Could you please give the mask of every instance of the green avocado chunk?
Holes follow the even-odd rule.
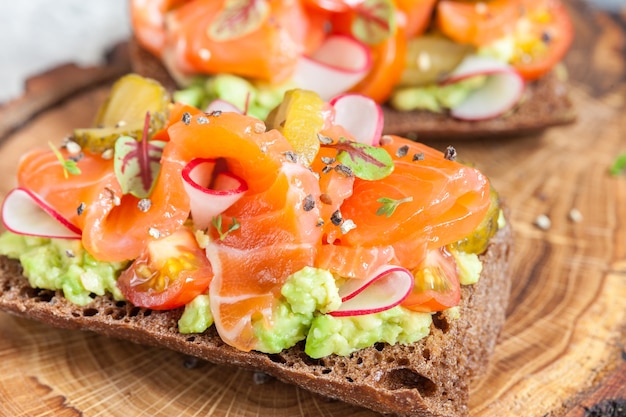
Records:
[[[409,344],[418,341],[429,334],[432,317],[430,313],[413,312],[399,306],[382,312],[358,316],[342,317],[336,317],[329,315],[323,315],[316,317],[313,321],[306,340],[305,351],[311,358],[320,358],[332,354],[346,356],[357,350],[371,346],[378,342]]]
[[[92,294],[103,296],[108,292],[117,300],[124,300],[123,296],[115,284],[119,274],[126,266],[128,262],[101,262],[96,260],[84,250],[79,240],[53,239],[25,236],[5,232],[0,237],[0,254],[19,260],[23,268],[24,273],[32,287],[53,290],[62,290],[65,298],[77,305],[85,305],[92,301]]]

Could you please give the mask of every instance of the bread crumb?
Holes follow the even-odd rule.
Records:
[[[535,226],[542,230],[548,230],[551,226],[551,222],[550,218],[546,215],[545,214],[541,214],[535,219],[534,224]]]

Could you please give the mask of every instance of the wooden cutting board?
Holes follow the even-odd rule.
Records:
[[[584,416],[586,407],[602,406],[604,400],[626,399],[626,175],[611,177],[607,171],[619,153],[626,153],[626,70],[624,21],[578,6],[573,9],[578,38],[567,60],[572,80],[571,96],[580,114],[577,123],[537,135],[504,140],[433,143],[438,149],[453,143],[462,159],[474,161],[489,177],[513,210],[511,221],[516,235],[513,288],[507,322],[486,377],[472,387],[471,412],[472,417],[505,416]],[[0,313],[0,416],[244,416],[248,417],[279,416],[374,417],[372,412],[326,400],[271,379],[260,385],[250,372],[195,361],[173,352],[137,345],[82,332],[60,330]],[[34,108],[23,105],[49,89],[27,93],[20,106],[10,105],[0,108],[0,120],[5,122],[0,151],[0,198],[13,186],[17,157],[30,147],[61,139],[74,127],[90,125],[108,90],[100,82],[126,70],[124,64],[93,83],[50,98]],[[549,216],[552,226],[544,230],[533,224],[539,215]],[[58,85],[59,80],[46,74],[40,81],[49,86]],[[67,69],[53,75],[67,77]]]

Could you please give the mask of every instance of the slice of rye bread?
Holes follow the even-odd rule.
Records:
[[[429,336],[413,344],[392,346],[383,343],[358,351],[347,357],[333,355],[314,360],[305,354],[301,343],[278,354],[239,351],[223,343],[213,327],[201,334],[179,334],[176,324],[183,310],[153,311],[135,307],[125,302],[117,302],[108,297],[96,297],[91,304],[81,307],[68,302],[59,291],[32,289],[22,275],[19,262],[0,256],[0,310],[59,327],[85,330],[142,344],[163,347],[219,364],[235,365],[251,370],[258,370],[321,395],[371,409],[381,413],[405,416],[453,417],[468,415],[469,383],[484,372],[504,322],[510,289],[509,261],[511,256],[512,232],[508,224],[494,236],[486,252],[480,255],[484,267],[478,284],[463,287],[459,319],[450,319],[444,314],[435,314]]]
[[[425,111],[397,111],[388,106],[383,106],[385,122],[383,133],[407,136],[419,140],[430,140],[471,139],[520,136],[536,133],[551,127],[573,123],[576,119],[576,112],[568,94],[568,83],[562,80],[553,72],[539,80],[528,84],[523,98],[513,110],[498,118],[478,121],[464,121],[455,119],[444,113],[436,113]],[[170,91],[176,90],[176,83],[159,60],[153,55],[141,47],[133,37],[129,42],[129,53],[132,70],[140,75],[155,79],[161,83]]]

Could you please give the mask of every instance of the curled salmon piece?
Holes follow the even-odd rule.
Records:
[[[292,73],[299,57],[312,51],[318,47],[325,35],[323,16],[307,13],[300,1],[279,0],[247,2],[231,2],[224,0],[132,0],[131,5],[132,23],[135,35],[142,46],[161,59],[173,73],[186,74],[209,74],[228,73],[266,81],[277,82],[285,81]]]
[[[393,248],[394,261],[410,269],[416,267],[424,258],[428,249],[441,247],[457,241],[470,234],[479,224],[489,208],[489,181],[479,171],[446,157],[443,153],[421,144],[395,136],[385,136],[381,146],[391,155],[394,161],[394,170],[389,176],[376,181],[367,181],[356,177],[352,194],[341,206],[341,222],[353,222],[353,227],[334,244],[354,248],[354,257],[363,252],[363,248],[384,248],[388,246]]]
[[[217,230],[215,224],[206,231],[211,238],[205,250],[215,273],[209,291],[211,308],[219,334],[224,341],[240,350],[249,351],[257,348],[254,325],[271,326],[273,307],[288,276],[313,263],[322,232],[318,225],[319,210],[314,203],[320,191],[316,176],[307,168],[295,161],[295,155],[289,142],[277,130],[265,131],[265,125],[257,119],[234,113],[222,113],[218,115],[200,115],[173,125],[168,130],[170,141],[163,159],[184,163],[193,157],[222,159],[227,170],[245,181],[248,189],[241,198],[220,215],[221,230]],[[228,228],[236,223],[238,228]]]
[[[143,46],[145,48],[156,56],[161,58],[166,39],[166,15],[173,9],[193,0],[130,0],[130,11],[131,23],[136,37]]]
[[[186,195],[183,189],[170,185],[176,184],[182,168],[175,164],[163,164],[153,192],[149,199],[149,210],[135,196],[123,194],[113,169],[113,160],[85,151],[77,163],[80,174],[66,176],[57,155],[51,150],[42,149],[30,152],[21,161],[18,172],[18,184],[36,193],[72,223],[82,230],[82,243],[86,250],[97,259],[103,261],[122,261],[137,258],[149,240],[168,235],[180,228],[189,215],[188,205],[183,204],[186,200]],[[66,159],[71,156],[63,148],[60,154]]]

